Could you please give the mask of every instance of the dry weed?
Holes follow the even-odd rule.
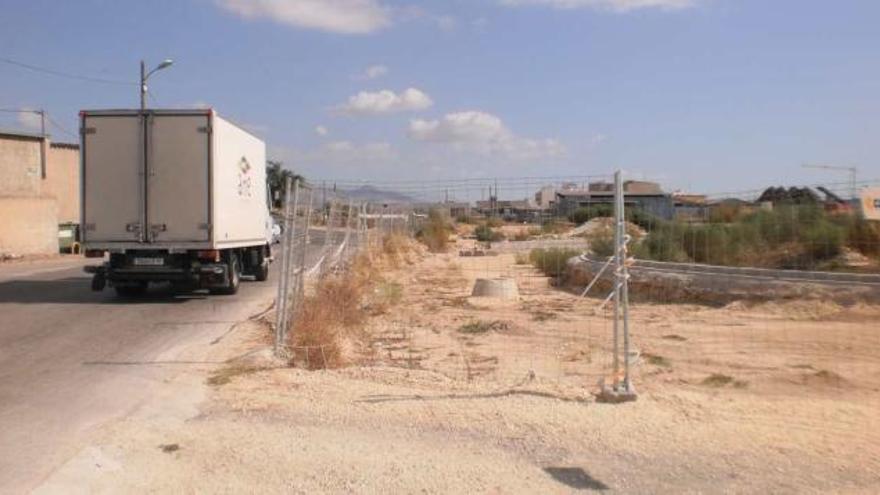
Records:
[[[499,320],[491,321],[478,320],[466,324],[459,327],[458,332],[466,334],[483,334],[492,331],[498,331],[502,332],[510,329],[510,324],[511,323]]]
[[[393,267],[398,267],[403,261],[407,261],[407,255],[414,249],[409,238],[399,233],[392,233],[384,238],[382,244],[382,254]]]
[[[267,369],[263,367],[237,365],[228,366],[217,370],[209,376],[206,382],[208,385],[219,386],[227,384],[231,382],[233,378],[258,372]]]
[[[381,250],[362,253],[355,258],[347,271],[322,278],[317,284],[312,294],[302,298],[297,305],[291,331],[288,337],[288,346],[291,351],[291,364],[309,369],[320,369],[337,368],[346,364],[343,349],[348,342],[364,342],[363,328],[372,308],[373,313],[381,306],[383,312],[402,298],[402,287],[398,284],[381,281],[379,274],[382,267],[396,263],[400,256],[413,250],[411,242],[402,235],[394,234],[386,238]]]
[[[666,358],[662,356],[650,353],[644,352],[643,351],[642,356],[646,361],[649,364],[660,367],[671,367],[671,362]]]

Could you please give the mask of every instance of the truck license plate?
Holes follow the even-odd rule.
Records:
[[[161,258],[152,258],[138,257],[134,259],[134,266],[160,266],[164,265],[164,259],[160,257]]]

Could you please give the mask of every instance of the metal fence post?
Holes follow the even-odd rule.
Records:
[[[614,175],[614,208],[615,226],[614,233],[615,253],[613,257],[615,268],[613,295],[613,381],[611,389],[603,388],[598,399],[609,402],[624,402],[636,400],[637,397],[631,383],[630,370],[631,365],[628,311],[628,290],[627,243],[624,191],[621,171],[617,171]],[[624,373],[623,380],[620,379],[620,337],[621,325],[623,334],[623,361]]]
[[[350,198],[347,209],[347,216],[345,222],[345,234],[343,242],[343,252],[339,255],[346,260],[350,251],[350,244],[351,226],[354,214],[353,209],[353,199]]]
[[[621,267],[620,248],[622,240],[620,232],[621,218],[620,204],[619,197],[622,193],[621,191],[622,187],[620,173],[618,170],[614,175],[614,180],[615,194],[613,211],[614,213],[614,238],[615,252],[614,256],[615,272],[613,295],[613,386],[616,391],[619,385],[620,365],[619,359],[620,351],[619,340],[620,300],[620,271]]]
[[[308,206],[305,215],[305,220],[303,248],[300,254],[300,262],[299,271],[297,292],[294,297],[298,299],[304,293],[306,263],[306,259],[308,248],[310,241],[310,227],[313,207],[314,189],[312,188],[309,192],[309,197]],[[296,303],[293,308],[296,309]]]
[[[294,192],[293,206],[291,202],[291,180],[289,176],[285,182],[284,211],[283,223],[284,227],[282,242],[281,271],[278,283],[278,291],[276,299],[276,331],[274,349],[275,355],[280,355],[286,331],[287,319],[287,302],[289,290],[290,253],[293,248],[292,243],[293,239],[292,232],[295,224],[296,192]]]
[[[323,254],[324,258],[321,262],[320,272],[323,274],[330,261],[329,257],[330,253],[331,239],[333,235],[333,221],[334,203],[331,199],[327,219],[325,226],[325,234],[323,250]]]
[[[633,391],[631,385],[631,367],[628,307],[628,269],[627,264],[628,248],[628,235],[626,231],[626,223],[625,206],[622,174],[619,170],[616,175],[617,205],[619,226],[618,226],[620,242],[618,249],[618,258],[621,299],[621,308],[623,328],[623,343],[624,375],[623,390],[629,394]]]

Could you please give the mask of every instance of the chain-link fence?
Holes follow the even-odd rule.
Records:
[[[668,216],[649,207],[649,199],[635,191],[626,200],[631,205],[627,219],[631,255],[630,290],[634,300],[632,317],[639,349],[640,382],[653,388],[677,384],[716,388],[735,387],[761,393],[796,393],[826,395],[846,390],[855,392],[873,390],[880,384],[880,338],[876,331],[880,298],[880,222],[866,218],[848,183],[821,186],[774,187],[759,191],[673,197],[673,209]],[[568,275],[573,286],[595,277],[609,253],[609,231],[601,204],[584,204],[571,215],[592,228],[589,251],[573,263]],[[604,276],[599,289],[610,286],[612,281]]]
[[[357,364],[430,370],[458,382],[506,386],[529,383],[560,389],[594,390],[601,384],[614,388],[631,381],[637,389],[655,389],[670,385],[765,390],[785,384],[819,391],[877,385],[880,374],[880,334],[872,331],[880,313],[880,232],[876,222],[865,220],[846,195],[849,184],[710,195],[670,194],[649,181],[622,181],[624,222],[614,222],[615,193],[613,176],[550,179],[546,178],[449,182],[434,184],[334,184],[329,191],[302,187],[292,189],[287,264],[281,254],[283,276],[278,299],[287,320],[279,318],[278,346],[295,359],[324,363],[330,360],[293,347],[285,329],[294,328],[308,279],[317,280],[350,266],[359,253],[371,258],[394,233],[418,238],[424,252],[396,266],[386,266],[363,305],[371,317],[362,323]],[[615,290],[622,279],[628,281],[629,317],[625,325],[615,309]],[[367,188],[375,196],[370,201],[354,199]],[[630,329],[629,349],[624,347],[623,325]]]
[[[315,307],[323,306],[344,312],[348,309],[334,306],[340,304],[360,304],[359,300],[346,300],[343,294],[329,294],[331,300],[313,301],[308,298],[332,285],[324,282],[347,273],[358,256],[364,255],[367,263],[375,251],[380,250],[385,239],[393,233],[410,233],[411,215],[389,211],[387,205],[376,205],[353,197],[341,191],[314,186],[300,181],[289,181],[285,189],[283,205],[276,219],[278,238],[276,262],[280,264],[276,305],[275,338],[274,346],[276,354],[290,360],[292,364],[312,368],[325,368],[331,365],[331,352],[338,352],[334,331],[321,323],[320,335],[307,335],[318,322],[308,320],[313,317],[332,321],[334,315],[315,315]],[[342,301],[332,300],[334,296],[342,296]]]

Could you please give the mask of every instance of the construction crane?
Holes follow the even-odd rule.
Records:
[[[803,168],[820,169],[831,170],[845,172],[849,173],[849,178],[851,194],[850,195],[851,199],[855,199],[857,196],[857,179],[858,169],[855,167],[839,166],[819,164],[803,164]]]

